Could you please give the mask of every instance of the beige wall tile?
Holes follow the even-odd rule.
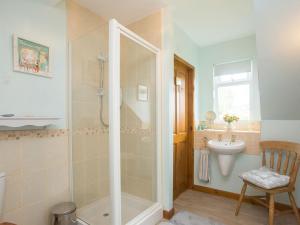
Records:
[[[50,209],[54,204],[64,201],[69,200],[71,196],[69,184],[69,159],[68,138],[66,135],[58,136],[46,136],[37,137],[22,137],[17,140],[0,140],[1,166],[0,170],[8,173],[4,201],[4,212],[3,219],[7,221],[13,222],[19,225],[48,225]]]
[[[107,54],[108,40],[107,26],[101,26],[106,22],[91,12],[79,6],[73,0],[69,0],[68,5],[69,13],[68,17],[69,23],[69,33],[72,44],[72,90],[73,130],[81,129],[102,128],[99,118],[99,107],[98,98],[96,95],[99,84],[99,63],[96,57],[101,53]],[[76,203],[82,206],[98,198],[103,197],[108,195],[109,180],[108,155],[108,133],[99,133],[93,134],[84,132],[79,135],[73,135],[73,166],[74,192]],[[155,82],[152,76],[155,71],[150,69],[155,69],[154,58],[148,51],[129,41],[128,43],[129,48],[122,48],[123,51],[135,49],[136,53],[134,57],[127,57],[125,65],[122,60],[122,73],[121,80],[123,91],[123,104],[121,109],[122,115],[121,122],[122,128],[140,129],[141,127],[146,128],[154,128],[149,126],[152,120],[150,108],[155,96],[151,94],[151,89],[149,96],[149,102],[137,102],[137,84],[144,84],[150,87]],[[127,131],[123,132],[121,136],[122,158],[122,180],[126,181],[128,177],[132,176],[134,180],[143,190],[144,186],[151,191],[146,191],[149,198],[151,197],[153,182],[149,180],[139,182],[135,181],[140,178],[146,180],[154,175],[153,167],[155,158],[153,152],[155,147],[152,143],[152,133],[150,138],[145,138],[140,135],[139,130],[135,133],[131,133]],[[161,46],[161,11],[128,26],[147,40],[159,47]],[[104,120],[108,122],[108,101],[107,94],[104,98]],[[106,91],[108,86],[108,78],[107,64],[105,64],[104,86]],[[136,160],[129,160],[129,154],[133,154]],[[138,112],[137,109],[142,109],[150,115],[146,115],[144,112]],[[130,105],[126,100],[130,101],[134,104]],[[75,25],[73,21],[77,21]],[[147,118],[145,122],[143,118]]]
[[[132,30],[147,40],[151,43],[159,48],[161,48],[162,44],[162,14],[160,10],[159,12],[153,13],[153,14],[142,19],[129,25],[128,28]]]
[[[132,177],[127,177],[125,183],[125,189],[127,193],[143,198],[144,198],[148,200],[153,201],[153,195],[152,184],[151,180],[145,180],[139,179]]]
[[[23,208],[17,208],[19,209],[8,211],[10,212],[5,212],[3,216],[3,221],[9,221],[16,224],[20,225],[24,224],[23,212]]]
[[[48,197],[48,184],[47,171],[48,170],[44,169],[33,173],[22,176],[22,187],[21,185],[22,191],[21,189],[22,195],[22,204],[25,208],[33,204],[40,203],[38,202],[46,201]]]
[[[74,134],[72,138],[72,159],[73,163],[76,163],[85,160],[84,143],[84,139],[85,135],[81,134]]]
[[[67,2],[68,14],[68,31],[69,39],[71,40],[75,39],[88,32],[94,29],[104,23],[104,19],[103,19],[90,11],[84,8],[77,4],[72,0],[68,0]]]
[[[228,133],[228,132],[220,130],[204,130],[202,131],[196,131],[194,134],[194,148],[197,149],[204,148],[204,137],[207,137],[209,140],[214,139],[218,139],[218,135],[222,135],[222,139],[230,139],[232,135],[236,135],[236,139],[239,139],[245,141],[246,145],[246,149],[244,153],[247,154],[256,155],[260,154],[260,149],[259,145],[260,139],[260,132],[258,131],[233,131]]]
[[[79,190],[82,192],[84,188],[85,178],[85,170],[86,164],[85,162],[82,162],[78,163],[73,163],[73,188]],[[76,194],[75,195],[76,197]]]
[[[19,175],[15,175],[6,177],[6,182],[4,200],[4,218],[6,214],[6,213],[12,211],[12,210],[16,210],[22,207],[22,178],[21,174],[17,174]]]
[[[85,146],[84,144],[85,151],[85,155],[86,159],[92,159],[99,158],[101,155],[101,150],[103,147],[101,145],[101,136],[103,135],[94,135],[92,136],[85,136]]]
[[[5,171],[8,176],[16,174],[20,172],[21,168],[21,148],[20,141],[16,140],[3,140],[1,141],[0,142],[0,171]]]
[[[50,220],[49,213],[50,213],[50,209],[48,204],[44,201],[38,203],[28,206],[30,207],[24,207],[23,210],[23,220],[21,224],[22,225],[44,225],[49,224]]]
[[[46,169],[49,164],[47,160],[47,156],[48,156],[47,152],[51,147],[50,143],[49,138],[45,138],[35,139],[27,138],[23,140],[21,140],[22,150],[22,159],[21,163],[22,167],[22,170],[25,175],[34,173],[42,169]]]
[[[92,202],[103,197],[108,196],[109,192],[108,188],[109,184],[108,151],[108,133],[99,132],[101,133],[96,132],[84,132],[75,135],[77,140],[73,140],[73,172],[74,196],[76,204],[80,207]]]
[[[50,167],[47,171],[47,177],[48,193],[48,197],[50,198],[61,195],[61,194],[66,192],[70,192],[70,188],[69,183],[70,179],[68,167],[68,164],[61,164],[60,166],[56,166]],[[60,164],[55,164],[58,165]]]

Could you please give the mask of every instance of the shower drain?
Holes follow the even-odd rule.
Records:
[[[109,213],[104,213],[103,215],[104,217],[108,217],[109,215]]]

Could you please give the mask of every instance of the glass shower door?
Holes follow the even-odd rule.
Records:
[[[108,55],[108,25],[104,24],[73,39],[70,43],[70,67],[71,73],[70,112],[71,124],[70,122],[71,133],[70,137],[72,148],[72,182],[73,200],[77,206],[77,216],[79,220],[91,225],[111,225],[111,217],[109,183],[109,152],[108,129],[106,125],[108,121],[108,73],[107,69],[108,63],[106,57],[100,57]]]
[[[156,169],[157,165],[156,154],[156,78],[156,55],[125,36],[121,35],[120,69],[121,103],[120,115],[121,121],[121,149],[121,180],[122,202],[122,224],[128,222],[153,204],[157,201],[157,173]]]
[[[110,72],[109,76],[110,94],[109,106],[110,114],[110,170],[113,220],[113,224],[117,225],[126,224],[142,224],[143,217],[147,216],[147,210],[152,207],[154,209],[161,210],[159,191],[160,187],[160,141],[158,133],[160,130],[159,115],[157,114],[160,102],[159,97],[157,75],[158,77],[158,56],[159,50],[119,24],[113,19],[110,23]]]

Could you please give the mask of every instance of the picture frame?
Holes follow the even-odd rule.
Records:
[[[18,35],[13,35],[13,69],[15,72],[19,72],[38,76],[43,77],[52,78],[51,69],[52,58],[51,57],[51,49],[49,45],[41,44],[40,43]]]
[[[148,87],[144,85],[138,85],[138,100],[140,101],[144,101],[144,102],[148,101],[148,93],[149,95],[148,91]]]

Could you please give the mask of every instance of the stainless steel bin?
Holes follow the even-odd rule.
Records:
[[[51,211],[52,220],[51,225],[77,225],[76,216],[76,205],[72,202],[63,202],[65,203],[60,203],[54,206]]]

